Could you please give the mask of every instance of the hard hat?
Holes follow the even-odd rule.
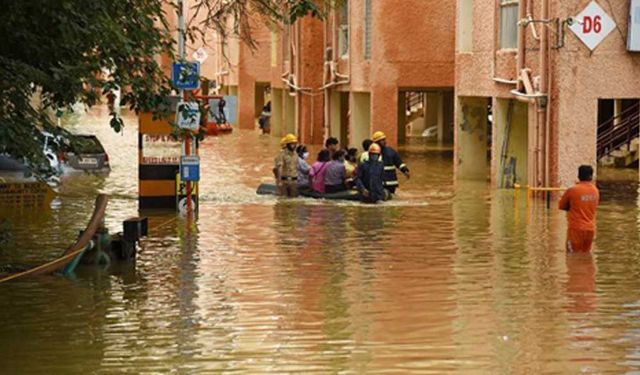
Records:
[[[283,149],[286,145],[286,141],[285,143],[286,138],[284,137],[283,138],[282,137],[280,141],[280,145]]]
[[[286,146],[286,144],[298,143],[298,140],[296,136],[292,134],[288,134],[283,138],[283,142]]]
[[[381,131],[377,131],[373,134],[372,139],[372,141],[375,142],[377,142],[381,140],[386,139],[386,135]]]
[[[381,152],[381,147],[376,143],[372,143],[369,148],[368,151],[370,154],[380,154]]]

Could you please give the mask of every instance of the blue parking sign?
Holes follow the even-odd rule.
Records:
[[[181,181],[199,181],[200,177],[200,160],[198,156],[182,156],[180,164],[180,175]]]
[[[200,74],[200,63],[196,62],[189,62],[177,63],[178,62],[172,64],[172,78],[173,84],[176,89],[183,90],[194,90],[199,88],[200,82],[199,78]]]

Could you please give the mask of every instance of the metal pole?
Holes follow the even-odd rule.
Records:
[[[183,0],[177,0],[178,10],[178,51],[179,59],[182,63],[186,60],[185,41],[185,31],[184,2]],[[191,195],[191,181],[186,181],[186,198],[187,216],[190,217],[192,212]],[[191,147],[191,136],[190,134],[185,137],[182,150],[183,150],[183,156],[190,155],[192,154]],[[185,90],[180,90],[180,96],[186,103],[187,97]]]

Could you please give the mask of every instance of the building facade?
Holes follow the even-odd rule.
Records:
[[[615,22],[615,26],[592,51],[578,36],[586,31],[592,35],[603,29],[589,25],[595,17],[588,20],[580,14],[593,0],[499,0],[493,1],[459,0],[457,13],[455,167],[457,177],[464,179],[490,179],[496,187],[509,187],[515,183],[533,186],[570,186],[576,179],[577,167],[582,164],[596,165],[601,158],[623,147],[613,128],[619,127],[637,139],[638,103],[640,96],[640,56],[626,49],[630,12],[629,2],[593,1]],[[569,29],[571,24],[578,24],[578,34]],[[607,138],[618,139],[606,146]]]

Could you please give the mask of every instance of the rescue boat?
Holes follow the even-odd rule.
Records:
[[[354,190],[349,190],[341,192],[328,194],[324,194],[309,190],[300,189],[299,194],[301,197],[317,199],[337,200],[356,201],[360,201],[361,197],[358,191]],[[260,184],[257,190],[257,195],[277,195],[277,186],[274,184]]]

